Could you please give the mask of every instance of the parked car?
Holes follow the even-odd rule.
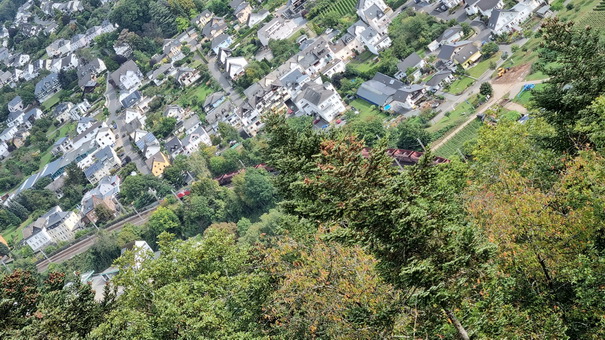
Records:
[[[178,193],[177,192],[177,197],[180,198],[184,198],[182,197],[190,195],[190,190],[184,190],[182,191]]]

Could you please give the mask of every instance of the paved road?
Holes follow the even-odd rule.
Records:
[[[122,107],[122,106],[119,100],[118,93],[115,89],[109,82],[109,76],[106,83],[106,90],[104,95],[105,95],[106,100],[105,105],[110,113],[111,114],[113,114],[119,111]]]
[[[43,260],[37,264],[37,268],[38,272],[43,272],[48,269],[49,263],[61,263],[70,259],[77,255],[82,253],[92,247],[97,240],[96,234],[89,237],[82,240],[52,256],[48,259]],[[103,230],[110,231],[118,231],[122,229],[126,223],[130,223],[136,226],[139,226],[146,223],[151,213],[157,209],[157,206],[141,212],[140,211],[141,219],[139,216],[135,215],[108,227]]]
[[[212,57],[207,59],[208,61],[208,68],[212,76],[220,85],[223,89],[228,95],[232,102],[234,103],[236,107],[239,107],[243,104],[244,100],[237,91],[235,91],[232,85],[231,80],[228,79],[225,73],[222,73],[217,62],[217,56]]]

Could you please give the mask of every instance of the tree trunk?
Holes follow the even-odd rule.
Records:
[[[446,313],[448,317],[455,327],[456,328],[461,339],[466,340],[470,340],[470,339],[467,332],[463,326],[460,322],[456,317],[452,311],[446,308],[443,309]]]

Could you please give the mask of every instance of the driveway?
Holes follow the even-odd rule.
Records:
[[[109,83],[109,80],[107,80],[106,85],[106,90],[104,95],[106,99],[105,105],[107,108],[110,114],[113,114],[120,110],[122,107],[121,103],[120,103],[118,94],[114,87]]]
[[[244,100],[237,91],[233,88],[231,80],[227,78],[226,74],[221,72],[218,65],[216,55],[208,59],[208,69],[212,76],[219,84],[223,88],[224,92],[228,94],[228,96],[235,105],[239,107],[243,104]]]

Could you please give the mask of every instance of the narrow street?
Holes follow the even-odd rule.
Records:
[[[207,59],[208,61],[208,69],[212,76],[220,85],[227,94],[236,107],[242,106],[244,100],[236,90],[233,87],[231,82],[224,73],[221,72],[218,65],[216,56],[211,56],[213,57]]]

